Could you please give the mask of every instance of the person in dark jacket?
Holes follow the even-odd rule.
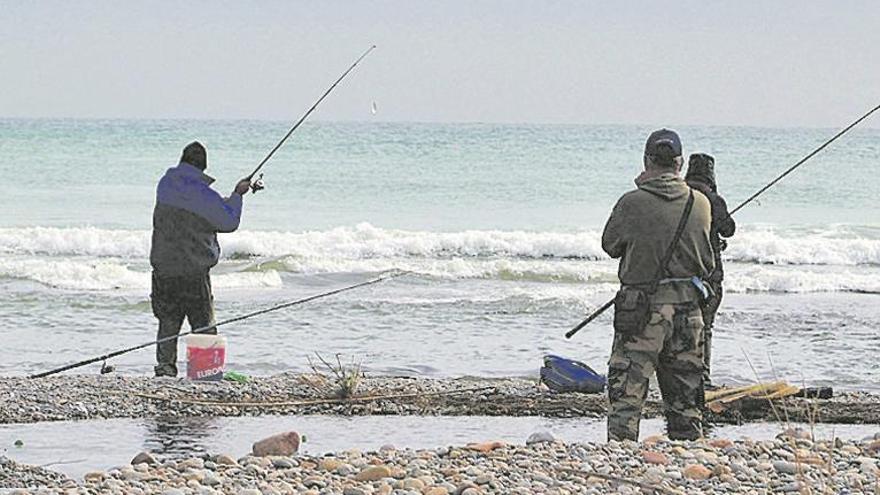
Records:
[[[153,227],[150,260],[152,268],[152,282],[151,301],[153,313],[159,321],[158,340],[178,335],[185,317],[193,330],[214,324],[213,298],[209,271],[219,261],[220,249],[217,239],[217,232],[233,232],[239,227],[242,210],[242,197],[249,189],[250,183],[247,179],[241,180],[228,198],[224,198],[209,186],[215,180],[204,173],[207,166],[206,150],[199,142],[193,142],[185,147],[178,165],[169,169],[159,181],[153,215]],[[177,376],[177,339],[172,339],[157,345],[155,376]],[[216,327],[204,332],[216,334]]]
[[[702,310],[704,323],[703,340],[704,386],[712,387],[710,377],[711,343],[715,316],[720,305],[723,294],[723,269],[721,257],[721,253],[727,246],[727,242],[724,238],[728,238],[734,235],[736,227],[734,220],[730,215],[725,200],[718,194],[714,168],[714,158],[708,154],[696,153],[690,155],[687,173],[685,179],[689,186],[701,192],[709,199],[711,206],[711,220],[710,238],[715,256],[715,268],[706,281],[715,295],[703,303]]]
[[[651,377],[656,375],[663,400],[669,438],[673,440],[694,440],[702,435],[702,413],[704,397],[701,337],[703,324],[700,306],[702,295],[692,279],[705,279],[714,269],[714,254],[710,243],[711,204],[703,194],[688,187],[679,174],[683,163],[681,140],[676,132],[661,128],[649,136],[645,146],[643,162],[645,171],[635,180],[636,189],[624,194],[613,208],[602,234],[602,249],[613,258],[619,258],[618,276],[622,290],[642,294],[643,301],[635,312],[643,312],[644,319],[625,326],[618,321],[619,307],[615,307],[614,335],[607,377],[609,403],[607,421],[608,440],[638,440],[642,410],[647,396]],[[664,256],[669,250],[691,198],[692,208],[684,222],[679,239],[672,248],[669,261],[664,265]]]

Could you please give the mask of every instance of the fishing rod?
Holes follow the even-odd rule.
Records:
[[[212,325],[199,328],[128,348],[116,351],[100,356],[29,376],[31,379],[44,377],[98,362],[104,362],[108,359],[141,349],[179,338],[191,334],[202,333],[211,329],[289,307],[302,304],[321,298],[373,284],[408,273],[402,271],[350,286],[298,300],[289,302],[223,321]],[[371,45],[321,96],[302,116],[257,166],[244,180],[251,181],[254,177],[294,132],[308,117],[317,107],[339,84],[377,45]],[[251,188],[254,193],[264,188],[262,181],[259,179],[251,184]],[[107,369],[104,365],[102,372]]]
[[[138,350],[156,345],[192,334],[206,333],[206,331],[221,326],[241,321],[261,315],[287,308],[304,304],[316,300],[378,283],[403,276],[413,272],[402,270],[392,270],[387,274],[362,282],[304,298],[284,303],[225,320],[211,325],[205,326],[149,342],[126,348],[43,372],[31,375],[27,378],[33,379],[46,377],[52,375],[98,362],[106,362],[106,360]]]
[[[263,167],[274,154],[317,107],[337,86],[371,51],[375,49],[377,45],[373,45],[363,53],[321,96],[302,116],[290,129],[286,134],[275,146],[257,166],[252,173],[245,178],[245,180],[251,181],[254,177]],[[253,183],[251,187],[254,193],[265,188],[261,181],[262,173],[259,178]]]
[[[840,131],[817,148],[812,151],[773,180],[761,188],[755,193],[729,212],[728,218],[754,200],[803,164],[860,123],[866,119],[880,108],[879,104],[872,109]],[[570,338],[592,321],[611,307],[614,302],[613,298],[592,313],[585,319],[565,334],[565,338]]]
[[[780,181],[790,173],[847,132],[867,118],[876,111],[880,109],[880,105],[878,105],[835,135],[792,166],[772,181],[763,187],[731,211],[728,216],[731,216],[745,206],[762,194],[771,187]]]

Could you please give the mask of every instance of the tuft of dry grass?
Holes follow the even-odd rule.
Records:
[[[330,394],[335,398],[344,399],[354,397],[357,391],[363,376],[361,369],[361,363],[352,358],[349,364],[343,364],[340,353],[335,355],[336,363],[335,365],[329,362],[316,352],[316,356],[322,366],[324,371],[309,358],[309,364],[315,374],[325,378],[325,384],[329,384],[331,388]],[[324,372],[329,372],[329,377]]]

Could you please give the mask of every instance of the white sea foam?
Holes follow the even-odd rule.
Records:
[[[789,233],[785,234],[769,229],[746,230],[730,240],[729,247],[724,253],[725,258],[735,261],[770,264],[819,265],[880,265],[880,240],[852,236],[847,232],[839,232],[835,229],[820,233]]]
[[[58,260],[7,258],[0,260],[0,277],[32,280],[51,287],[75,290],[111,290],[115,289],[138,290],[150,290],[150,272],[136,270],[121,262],[105,259],[88,260],[80,259]],[[240,272],[216,275],[212,277],[212,285],[217,288],[261,288],[282,286],[281,276],[275,271],[270,270],[261,272]]]
[[[340,227],[325,231],[314,231],[302,233],[256,232],[228,236],[223,241],[224,248],[236,253],[270,256],[289,255],[305,258],[332,257],[347,259],[361,259],[405,256],[430,258],[455,256],[464,257],[515,257],[538,258],[544,257],[594,259],[607,258],[600,246],[600,233],[593,231],[570,233],[511,231],[468,231],[445,233],[383,229],[364,223],[353,227]]]
[[[0,259],[0,277],[28,279],[53,287],[68,289],[93,290],[128,289],[149,287],[149,273],[133,271],[123,264],[105,260],[99,260],[91,262],[85,262],[77,260]]]
[[[325,271],[333,265],[354,267],[365,260],[375,260],[374,265],[387,265],[391,260],[408,259],[424,261],[458,259],[515,260],[534,260],[545,261],[576,260],[586,266],[595,261],[604,262],[610,260],[600,247],[600,231],[562,232],[544,232],[477,230],[446,233],[385,229],[364,223],[351,227],[338,227],[330,230],[300,232],[246,231],[220,236],[224,258],[283,258],[289,269],[300,272]],[[880,265],[880,238],[856,235],[853,231],[830,229],[823,232],[808,232],[751,227],[746,226],[731,240],[729,249],[723,254],[727,260],[745,263],[806,265]],[[87,227],[77,228],[30,228],[0,228],[0,254],[63,257],[109,257],[145,261],[149,254],[150,231],[112,230]],[[504,273],[502,261],[489,272]],[[558,266],[549,264],[544,267],[553,271]],[[448,265],[438,265],[438,270],[448,270]]]
[[[598,232],[590,231],[570,233],[510,231],[470,231],[443,233],[382,229],[363,222],[355,227],[340,227],[325,231],[310,231],[299,233],[281,232],[249,231],[219,236],[226,257],[247,255],[264,256],[333,257],[351,259],[377,258],[395,256],[428,257],[464,256],[551,257],[593,259],[606,258],[600,247]],[[90,228],[32,228],[0,228],[0,252],[27,254],[108,256],[138,258],[145,258],[149,255],[150,235],[149,231],[113,230]]]
[[[287,258],[266,263],[247,264],[223,262],[222,271],[212,276],[216,288],[276,288],[284,285],[280,272],[291,272],[306,275],[329,273],[374,273],[392,269],[402,269],[414,272],[416,276],[442,280],[508,281],[554,287],[563,292],[578,291],[588,294],[614,291],[617,286],[615,261],[590,262],[578,260],[460,258],[445,259],[399,258],[348,259],[340,258],[315,258],[306,260]],[[727,265],[725,288],[727,292],[765,292],[788,293],[817,292],[861,292],[880,293],[880,267],[852,267],[777,265],[762,265],[731,263]],[[106,258],[39,258],[18,255],[0,259],[0,278],[15,278],[32,280],[51,287],[80,290],[149,289],[149,269],[142,263],[132,266],[123,260]]]
[[[0,253],[19,254],[37,254],[55,256],[101,256],[131,258],[145,258],[149,256],[150,242],[150,231],[100,229],[91,227],[66,228],[28,227],[26,228],[0,228]]]
[[[377,272],[397,268],[411,271],[419,275],[446,280],[469,279],[500,280],[527,282],[547,282],[555,286],[569,286],[561,290],[587,290],[587,293],[612,292],[617,289],[616,261],[588,262],[573,260],[475,259],[458,258],[442,260],[386,259],[388,258],[360,260],[313,259],[306,261],[286,258],[282,263],[286,268],[282,270],[302,273]],[[726,267],[725,290],[729,292],[764,292],[787,293],[822,292],[861,292],[880,293],[880,267],[837,267],[818,265],[801,266],[793,265],[762,265],[730,263]],[[589,289],[580,289],[586,283]]]
[[[537,258],[574,258],[584,260],[602,260],[607,258],[600,246],[600,231],[566,232],[541,232],[478,230],[446,233],[384,229],[363,223],[353,227],[339,227],[325,231],[291,232],[246,231],[221,236],[224,257],[256,256],[271,257],[291,256],[305,260],[331,258],[350,260],[403,257],[427,258],[470,257]],[[733,239],[724,256],[730,260],[755,263],[840,265],[880,264],[880,239],[855,236],[835,229],[829,231],[808,233],[762,228],[743,228]],[[141,230],[111,230],[88,227],[76,228],[0,228],[0,252],[15,254],[43,254],[53,256],[103,256],[144,259],[149,255],[150,232]]]
[[[764,292],[787,293],[830,292],[853,292],[880,293],[880,270],[873,268],[865,268],[847,267],[832,271],[825,269],[807,269],[803,267],[750,266],[738,266],[726,272],[725,291],[732,292]]]
[[[615,267],[613,261],[597,262],[590,262],[567,260],[556,260],[461,258],[436,259],[400,258],[351,259],[337,258],[314,258],[304,259],[288,257],[265,265],[270,269],[306,274],[325,273],[350,273],[379,272],[394,269],[411,271],[420,275],[447,280],[466,279],[498,279],[502,280],[567,283],[617,283]]]

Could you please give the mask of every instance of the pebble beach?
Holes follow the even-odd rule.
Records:
[[[0,466],[0,493],[215,494],[219,493],[256,494],[295,493],[356,495],[403,494],[568,493],[874,493],[878,488],[879,434],[856,440],[816,438],[806,429],[788,427],[782,420],[775,440],[710,438],[692,442],[671,441],[662,436],[652,436],[641,442],[566,443],[545,432],[536,432],[523,444],[487,440],[480,444],[445,446],[418,450],[387,445],[375,451],[348,450],[325,453],[234,457],[228,453],[214,452],[181,458],[133,452],[132,464],[86,473],[82,478],[72,479],[48,467],[28,466],[3,457]],[[604,414],[605,395],[551,393],[533,379],[363,377],[353,397],[340,399],[333,383],[322,375],[289,373],[237,382],[203,382],[123,376],[65,375],[45,379],[7,378],[0,386],[0,424],[13,424],[76,419],[313,414],[336,415],[479,415],[601,418]],[[788,399],[775,402],[773,409],[795,419],[799,410],[820,411],[813,419],[877,424],[878,396],[846,392],[828,400]],[[658,416],[662,409],[653,395],[646,416]],[[714,420],[736,420],[736,415],[715,415]]]
[[[879,434],[859,441],[823,440],[813,442],[805,430],[790,430],[773,440],[759,442],[718,439],[687,442],[670,441],[663,436],[651,437],[641,442],[563,443],[546,434],[534,434],[523,446],[494,442],[423,450],[397,449],[390,444],[376,451],[344,451],[319,456],[246,456],[237,459],[225,454],[211,454],[179,460],[159,460],[148,454],[139,454],[132,465],[87,473],[82,480],[67,479],[45,469],[24,466],[3,458],[0,468],[0,485],[6,493],[126,494],[203,495],[226,493],[249,495],[285,493],[359,495],[473,495],[485,493],[548,494],[652,493],[665,494],[874,493],[880,486],[878,479]]]

